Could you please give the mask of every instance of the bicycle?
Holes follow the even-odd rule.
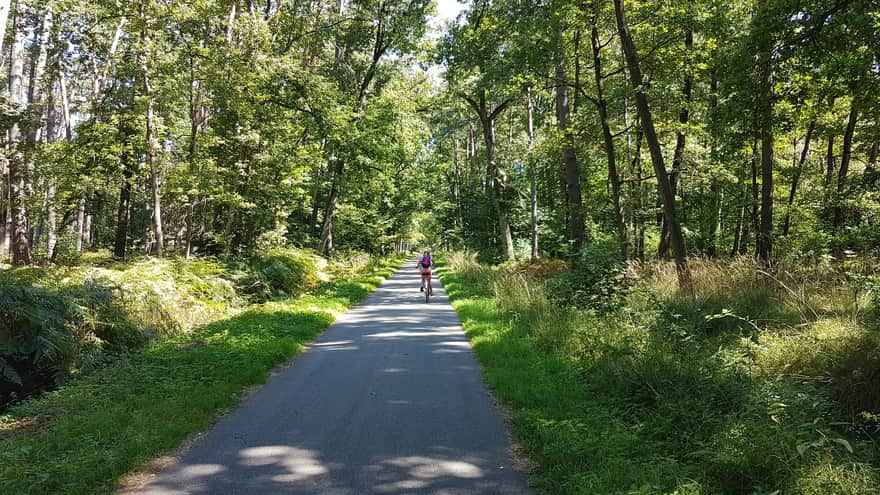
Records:
[[[431,284],[432,269],[434,264],[432,259],[430,257],[429,251],[426,251],[422,259],[420,260],[418,265],[421,278],[421,289],[425,296],[425,302],[428,303],[433,291],[432,282]]]
[[[422,277],[422,282],[424,290],[425,298],[425,303],[428,303],[433,291],[432,285],[429,279],[427,284],[425,284],[425,280],[426,278],[430,278],[430,274]]]

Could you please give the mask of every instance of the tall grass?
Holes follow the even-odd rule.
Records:
[[[452,252],[445,256],[444,261],[448,268],[458,275],[467,286],[469,290],[481,294],[489,294],[491,284],[497,273],[486,265],[480,264],[477,260],[478,253],[472,252]]]
[[[748,258],[692,261],[695,298],[678,294],[674,266],[663,262],[632,266],[637,282],[613,312],[557,305],[546,296],[547,277],[523,275],[529,271],[510,266],[492,269],[478,266],[473,256],[456,255],[449,284],[468,297],[457,303],[498,396],[518,408],[517,431],[540,467],[534,479],[545,493],[725,493],[859,494],[880,493],[880,427],[880,348],[871,262],[850,262],[782,265],[770,273]],[[515,348],[525,356],[513,366],[494,353],[516,354]]]

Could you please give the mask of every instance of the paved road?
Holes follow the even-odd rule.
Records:
[[[486,392],[479,369],[457,317],[438,281],[434,279],[435,295],[427,305],[418,290],[419,280],[414,260],[375,291],[364,303],[347,313],[280,374],[207,432],[178,462],[158,474],[138,493],[152,495],[189,494],[318,494],[341,495],[380,494],[529,494],[525,476],[512,468],[508,439],[501,419]]]

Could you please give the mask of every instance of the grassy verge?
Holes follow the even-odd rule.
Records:
[[[572,493],[595,494],[617,492],[607,479],[631,479],[637,475],[645,480],[644,489],[622,490],[618,493],[648,493],[654,473],[646,472],[641,463],[653,456],[639,445],[637,437],[617,420],[618,412],[613,406],[587,399],[589,392],[574,363],[560,354],[544,352],[535,346],[534,342],[516,335],[509,319],[500,311],[496,302],[481,281],[471,280],[459,273],[441,269],[441,278],[485,371],[485,379],[497,398],[515,409],[514,425],[516,435],[538,467],[531,477],[531,484],[542,493]]]
[[[661,282],[675,279],[671,272],[637,285],[613,311],[576,310],[548,301],[545,283],[508,266],[491,269],[460,258],[440,274],[497,398],[514,409],[514,432],[537,467],[530,480],[538,492],[552,494],[702,495],[837,494],[866,495],[880,493],[880,451],[868,424],[856,417],[876,414],[875,388],[865,377],[875,377],[877,326],[868,306],[844,322],[835,309],[843,299],[825,309],[815,306],[816,320],[803,322],[777,294],[756,294],[756,286],[735,286],[737,277],[750,278],[749,269],[716,271],[714,265],[700,268],[697,281],[729,281],[729,287],[701,287],[701,298],[687,301],[664,291]],[[810,291],[827,298],[830,291],[818,288]]]
[[[0,494],[88,494],[111,493],[120,477],[137,469],[162,452],[177,447],[188,435],[207,428],[219,413],[236,404],[240,395],[248,386],[264,382],[270,369],[291,357],[333,321],[337,315],[366,297],[400,262],[399,258],[380,262],[365,275],[354,279],[330,283],[299,297],[256,305],[231,318],[213,323],[193,332],[151,345],[110,366],[73,381],[58,390],[19,405],[0,418]]]

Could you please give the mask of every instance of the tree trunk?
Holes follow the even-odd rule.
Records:
[[[314,165],[314,181],[312,193],[312,207],[308,222],[308,228],[313,236],[319,234],[318,227],[318,219],[320,211],[321,199],[321,178],[323,174],[323,167],[317,163]]]
[[[574,86],[575,90],[573,95],[571,109],[572,113],[577,114],[580,108],[580,93],[579,89],[582,88],[581,79],[581,69],[580,58],[582,34],[582,30],[579,28],[575,30],[573,44],[574,78]],[[564,63],[564,59],[560,59],[560,63]]]
[[[869,151],[868,158],[864,174],[866,186],[872,188],[876,185],[878,174],[878,156],[880,156],[880,137],[875,137]],[[874,125],[875,127],[875,132],[880,129],[880,114],[875,119]]]
[[[840,203],[841,203],[845,191],[849,165],[851,160],[852,145],[854,132],[857,122],[859,114],[855,97],[852,102],[847,125],[843,140],[843,147],[836,187],[836,192],[834,204],[832,230],[836,232],[842,223],[843,217],[843,210]]]
[[[75,251],[78,255],[82,252],[84,236],[85,236],[85,210],[86,202],[85,198],[80,198],[80,199],[77,205],[76,214],[76,230]]]
[[[6,256],[10,254],[11,235],[12,231],[11,194],[10,167],[7,147],[6,151],[0,159],[0,192],[0,255]]]
[[[769,263],[772,254],[773,234],[772,220],[773,202],[773,179],[772,174],[773,152],[773,141],[772,132],[768,129],[762,130],[761,149],[761,213],[760,232],[758,238],[757,256],[763,263]]]
[[[737,217],[737,221],[734,232],[733,244],[731,250],[731,256],[742,254],[743,250],[743,240],[746,236],[745,231],[746,203],[745,199],[748,195],[741,181],[740,187],[743,191],[743,199],[740,204],[739,213]]]
[[[92,248],[92,225],[93,215],[90,213],[86,213],[84,221],[83,234],[83,242],[84,248]]]
[[[644,135],[640,127],[636,127],[635,148],[632,158],[631,165],[636,180],[633,187],[633,231],[636,237],[634,249],[635,249],[635,258],[642,261],[645,259],[645,225],[643,211],[643,198],[644,196],[643,173],[641,161],[641,153],[643,138]]]
[[[466,154],[466,158],[470,159],[474,157],[476,153],[476,141],[475,134],[472,123],[468,123],[467,147]]]
[[[710,192],[713,198],[718,198],[715,201],[707,237],[707,248],[706,253],[709,258],[715,258],[717,255],[718,233],[723,227],[722,223],[724,203],[724,191],[721,190],[717,182],[713,181]]]
[[[124,32],[124,27],[127,22],[127,18],[123,16],[118,23],[108,52],[107,59],[100,77],[97,82],[93,92],[93,98],[94,102],[97,102],[105,89],[108,83],[114,55],[118,48],[120,40]]]
[[[760,190],[758,182],[758,163],[760,159],[759,150],[759,140],[755,137],[752,144],[752,158],[750,162],[751,168],[751,199],[750,208],[751,228],[754,236],[756,255],[759,243],[760,223]],[[748,244],[743,244],[744,249]],[[748,238],[747,235],[744,239]]]
[[[8,21],[9,16],[11,7],[11,0],[0,0],[0,54],[3,54],[3,48],[6,37],[6,33]],[[0,55],[0,61],[2,61],[3,55]],[[0,66],[2,66],[1,62]]]
[[[866,169],[871,172],[875,172],[877,168],[878,156],[880,153],[880,140],[875,140],[870,149],[867,164]]]
[[[783,225],[782,236],[787,236],[789,233],[791,216],[791,212],[799,183],[807,157],[809,156],[809,150],[813,132],[816,125],[816,121],[814,118],[809,124],[805,137],[804,145],[792,179],[792,182],[787,202],[787,207]]]
[[[707,241],[706,249],[706,253],[709,258],[715,258],[717,255],[717,243],[718,231],[722,230],[721,220],[723,214],[724,192],[720,185],[717,177],[713,174],[710,180],[710,194],[713,206],[706,237]],[[713,67],[710,71],[709,113],[708,119],[711,124],[716,118],[718,99],[718,78],[716,72]],[[714,161],[718,161],[717,146],[717,140],[715,133],[711,133],[710,140],[710,151],[709,156]]]
[[[500,172],[497,166],[495,152],[496,148],[495,131],[495,120],[494,118],[483,124],[486,128],[484,131],[486,146],[487,160],[493,172],[491,179],[493,201],[498,217],[498,225],[502,242],[502,246],[506,257],[509,261],[515,259],[515,254],[508,217],[507,206],[503,196],[503,185]]]
[[[125,259],[128,240],[128,234],[130,222],[130,204],[134,171],[130,156],[127,149],[128,143],[123,140],[123,152],[120,159],[123,169],[123,179],[120,189],[117,211],[117,218],[114,242],[114,258],[121,260]]]
[[[762,132],[761,147],[761,205],[760,232],[758,238],[757,256],[763,263],[769,263],[772,254],[773,234],[772,219],[773,221],[773,178],[772,174],[773,152],[773,139],[771,131],[766,129]]]
[[[69,141],[73,139],[72,132],[72,122],[70,112],[70,102],[68,95],[66,81],[66,76],[59,66],[58,80],[61,99],[62,121],[62,126],[64,133],[64,138]]]
[[[878,165],[878,157],[880,157],[880,137],[875,136],[869,152],[866,168],[866,171],[870,171],[872,173],[876,172]],[[874,127],[875,132],[880,131],[880,115],[875,117]]]
[[[11,249],[13,265],[27,265],[31,263],[28,241],[28,224],[26,210],[26,165],[24,155],[21,149],[22,136],[19,123],[16,119],[11,126],[8,133],[10,152],[9,168],[10,190],[10,198],[12,225]],[[13,42],[10,58],[9,93],[13,106],[17,112],[23,112],[25,105],[22,92],[22,86],[25,52],[25,41],[27,34],[25,27],[25,17],[24,6],[22,0],[17,0],[13,21]]]
[[[580,170],[573,144],[573,136],[570,129],[570,115],[568,95],[568,76],[563,62],[560,62],[556,69],[556,108],[557,126],[563,137],[564,176],[566,185],[566,195],[569,218],[568,238],[573,243],[572,248],[575,253],[581,250],[585,244],[585,221],[580,182]]]
[[[65,128],[62,115],[56,109],[56,105],[59,99],[60,85],[60,64],[51,79],[49,95],[46,130],[46,142],[56,142],[65,138]],[[46,255],[50,260],[54,260],[57,243],[57,221],[56,198],[57,189],[54,177],[49,177],[46,189],[46,228],[47,232],[46,247]]]
[[[757,256],[762,263],[769,264],[772,255],[773,239],[773,171],[774,136],[773,131],[773,97],[771,57],[772,46],[763,46],[759,48],[758,66],[761,79],[759,91],[759,109],[758,116],[760,124],[759,129],[761,144],[761,215],[760,232],[758,237]],[[758,0],[760,10],[766,9],[767,0]]]
[[[625,18],[623,0],[614,0],[615,14],[620,38],[630,75],[630,81],[633,88],[636,104],[645,138],[648,144],[653,166],[657,180],[660,197],[663,205],[664,217],[669,226],[670,236],[670,244],[673,252],[676,265],[680,290],[686,294],[692,294],[693,290],[690,272],[687,262],[684,240],[681,227],[677,218],[675,200],[665,166],[661,146],[655,130],[652,116],[646,95],[643,91],[643,81],[636,48],[630,35]]]
[[[35,149],[38,142],[44,139],[42,132],[47,121],[49,107],[44,102],[44,77],[48,55],[48,49],[53,21],[53,14],[51,6],[46,6],[46,10],[43,16],[39,32],[39,39],[37,43],[36,56],[32,57],[27,95],[27,103],[29,110],[35,111],[36,122],[31,123],[27,126],[26,141],[28,149]],[[25,194],[30,197],[35,195],[33,180],[35,167],[32,153],[28,153],[25,158],[24,170],[26,175],[25,184]],[[44,196],[44,202],[39,211],[39,220],[37,230],[29,229],[28,240],[29,247],[33,248],[41,236],[44,223],[42,214],[47,204],[48,199]]]
[[[232,0],[229,14],[227,18],[226,31],[225,35],[226,39],[226,44],[230,47],[232,44],[234,31],[234,27],[237,13],[238,0]]]
[[[340,184],[344,170],[344,164],[342,160],[337,157],[331,184],[331,190],[328,199],[321,231],[319,242],[319,252],[327,256],[332,256],[333,252],[333,217],[337,204]]]
[[[529,169],[530,191],[530,254],[532,260],[536,260],[539,256],[538,245],[538,221],[536,167],[535,160],[531,155],[534,145],[534,130],[533,103],[531,93],[531,87],[528,87],[526,97],[527,121],[527,129],[529,149]]]
[[[834,136],[833,132],[829,132],[827,139],[826,159],[825,178],[825,184],[826,190],[830,190],[833,184],[833,176],[835,167],[834,142]]]
[[[627,232],[621,200],[621,183],[616,163],[616,154],[614,142],[607,116],[607,102],[604,96],[604,76],[602,70],[601,50],[598,27],[599,7],[598,3],[594,2],[594,15],[592,20],[591,39],[594,75],[596,90],[596,104],[602,131],[604,147],[607,161],[608,174],[612,195],[612,201],[617,229],[621,256],[624,258],[628,257],[628,245]]]
[[[57,219],[55,199],[56,197],[56,187],[53,181],[47,186],[46,197],[47,234],[46,245],[46,254],[49,259],[54,259],[57,242]]]
[[[143,46],[141,56],[141,66],[146,104],[145,141],[146,145],[146,159],[150,174],[150,183],[152,199],[152,207],[151,223],[155,244],[156,255],[163,256],[165,247],[164,242],[161,197],[161,179],[156,154],[153,90],[151,83],[149,69],[149,61],[151,54],[149,31],[147,25],[147,0],[141,4],[140,18],[144,24],[141,33],[141,41]]]
[[[511,232],[508,219],[507,205],[503,193],[504,184],[502,174],[497,166],[495,152],[496,139],[495,134],[495,123],[497,118],[511,103],[512,99],[507,99],[490,112],[488,108],[485,89],[480,91],[479,102],[467,96],[464,97],[477,115],[480,121],[486,146],[487,168],[493,172],[486,180],[491,183],[493,206],[496,212],[502,245],[506,258],[510,260],[516,259]],[[497,234],[492,236],[497,239]]]
[[[689,119],[689,108],[691,97],[693,78],[689,70],[689,66],[685,68],[686,73],[682,88],[682,94],[684,97],[684,106],[681,108],[679,116],[679,127],[676,132],[676,143],[673,155],[672,171],[670,175],[670,185],[672,189],[673,196],[678,195],[678,185],[681,174],[686,138],[685,128]],[[665,220],[662,225],[658,256],[662,258],[668,257],[669,243],[669,230]],[[685,40],[684,44],[686,52],[690,55],[693,45],[693,29],[688,28],[685,34]]]
[[[459,147],[459,140],[457,137],[453,137],[453,161],[454,165],[453,186],[453,197],[455,202],[456,214],[456,218],[455,223],[460,232],[464,227],[463,208],[461,191],[462,193],[462,171]]]
[[[205,119],[205,114],[201,99],[201,85],[196,75],[199,69],[195,57],[191,55],[189,64],[190,74],[189,114],[190,120],[190,131],[188,151],[188,168],[190,178],[198,183],[201,174],[197,159],[198,155],[198,140],[202,125]],[[194,218],[196,205],[198,201],[197,193],[187,192],[185,251],[185,259],[189,260],[191,256],[194,233]],[[203,42],[199,45],[204,46]]]
[[[355,119],[359,119],[366,104],[369,91],[377,70],[378,64],[389,48],[386,38],[386,27],[383,15],[385,11],[384,3],[382,4],[376,24],[371,62],[367,68],[360,83],[357,102],[354,109]],[[332,255],[333,247],[333,219],[340,188],[339,182],[343,180],[344,166],[343,160],[337,155],[335,171],[332,177],[331,190],[326,207],[319,244],[319,251],[328,256]],[[344,2],[340,0],[338,6],[340,15],[344,7]],[[336,58],[340,59],[341,55],[337,50]]]
[[[31,70],[28,94],[28,104],[37,109],[39,119],[37,124],[31,126],[28,132],[28,145],[33,146],[42,139],[41,132],[48,115],[48,105],[44,105],[44,77],[47,61],[48,48],[53,24],[53,14],[51,6],[47,6],[40,29],[40,38],[37,56],[33,60]]]

